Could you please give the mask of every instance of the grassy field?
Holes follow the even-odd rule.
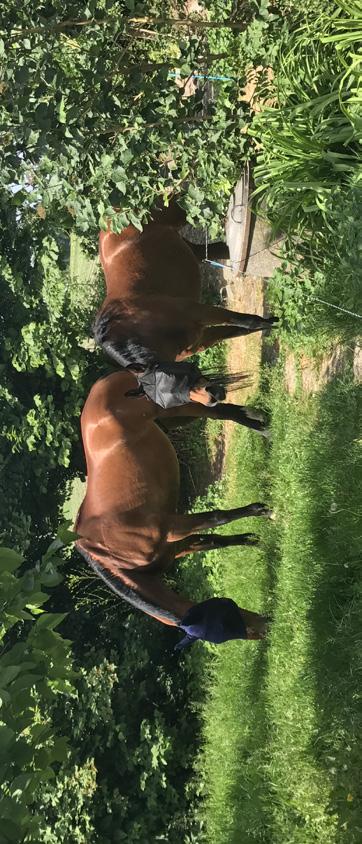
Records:
[[[241,606],[270,612],[274,619],[268,641],[262,644],[229,643],[216,650],[204,719],[204,750],[200,765],[209,789],[205,812],[208,842],[215,844],[328,844],[359,844],[362,840],[362,809],[359,771],[362,763],[362,752],[358,742],[362,731],[361,656],[362,577],[361,572],[361,442],[358,389],[348,371],[343,380],[332,382],[315,398],[289,397],[284,390],[281,367],[272,373],[267,391],[272,419],[273,441],[271,446],[242,429],[236,430],[228,452],[226,507],[262,498],[272,502],[277,520],[257,527],[263,541],[260,550],[227,549],[215,564],[222,573],[221,593],[232,596]],[[242,529],[255,528],[251,522]],[[236,525],[227,528],[236,533]]]
[[[73,233],[70,240],[70,259],[69,266],[70,278],[74,304],[84,304],[89,307],[93,305],[96,310],[100,296],[100,290],[101,284],[99,266],[97,258],[93,259],[89,258],[82,249],[80,243],[79,238]]]
[[[69,277],[72,305],[85,307],[89,313],[90,323],[102,298],[103,279],[99,267],[98,260],[89,258],[82,249],[78,237],[72,233],[70,241]],[[74,521],[80,505],[85,495],[86,483],[77,476],[69,486],[67,497],[63,506],[63,512],[64,518]],[[85,342],[86,348],[93,348],[94,342],[91,336]]]

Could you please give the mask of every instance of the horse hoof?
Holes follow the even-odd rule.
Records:
[[[260,423],[265,423],[265,415],[263,412],[256,409],[255,408],[246,406],[245,409],[246,417],[252,420],[262,422]]]
[[[263,429],[265,430],[260,431],[261,435],[270,442],[272,439],[272,434],[270,429],[268,428]]]
[[[269,512],[269,508],[268,507],[265,503],[260,503],[258,502],[252,505],[251,504],[252,510],[253,510],[252,515],[257,516],[262,516]]]
[[[271,509],[267,509],[266,507],[265,516],[268,518],[273,521],[277,520],[276,519],[276,515],[275,512]]]
[[[264,516],[270,519],[275,519],[274,513],[272,509],[267,505],[263,503],[258,503],[254,505],[254,515]]]
[[[260,544],[260,540],[258,536],[254,534],[250,533],[251,534],[246,534],[244,535],[243,544],[247,545],[248,546],[257,546]]]

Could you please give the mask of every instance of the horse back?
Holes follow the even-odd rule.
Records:
[[[201,278],[198,260],[174,227],[150,223],[140,233],[131,226],[118,235],[110,231],[100,233],[99,242],[99,254],[104,273],[108,298],[125,298],[144,294],[153,295],[185,296],[199,301],[201,290]]]
[[[99,536],[104,530],[114,546],[120,543],[125,547],[129,558],[143,559],[145,564],[151,561],[167,533],[169,517],[176,510],[179,494],[179,466],[174,448],[165,434],[153,421],[153,405],[145,399],[126,397],[125,392],[133,386],[135,379],[129,373],[117,372],[97,382],[93,387],[84,408],[81,421],[83,442],[87,465],[87,492],[81,508],[79,528],[92,525]]]

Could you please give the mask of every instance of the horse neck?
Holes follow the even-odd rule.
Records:
[[[93,545],[87,540],[82,539],[77,542],[75,546],[96,573],[112,591],[136,608],[153,617],[160,622],[170,626],[178,627],[186,612],[195,604],[168,587],[158,575],[146,571],[122,570],[120,560],[114,558],[105,551]]]

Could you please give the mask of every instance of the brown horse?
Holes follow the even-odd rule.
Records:
[[[95,339],[118,364],[137,374],[152,370],[162,362],[178,362],[223,340],[252,332],[271,328],[276,318],[265,319],[257,315],[243,314],[220,307],[200,303],[201,285],[200,262],[204,248],[188,242],[181,237],[178,230],[186,221],[184,212],[174,200],[168,208],[156,212],[141,233],[131,224],[120,234],[114,234],[109,230],[100,232],[99,252],[105,278],[107,294],[95,321],[94,332]],[[228,249],[223,242],[211,244],[209,251],[210,257],[226,257]]]
[[[144,398],[134,400],[125,394],[136,385],[134,376],[127,372],[118,372],[96,382],[87,399],[81,418],[82,434],[87,464],[87,492],[78,514],[75,528],[79,537],[75,545],[100,577],[119,595],[127,601],[163,623],[181,628],[189,634],[188,639],[201,638],[219,642],[229,638],[262,638],[265,633],[266,618],[239,608],[231,601],[217,598],[199,605],[176,593],[163,582],[162,576],[175,560],[188,553],[236,545],[255,545],[258,539],[252,534],[238,534],[233,536],[209,535],[202,532],[246,516],[272,515],[264,504],[256,503],[226,511],[216,510],[202,513],[182,515],[176,512],[179,490],[179,467],[175,451],[166,435],[155,423],[155,418],[167,417],[170,411],[161,409]],[[209,415],[209,409],[203,405],[191,404],[172,410],[182,415]]]

